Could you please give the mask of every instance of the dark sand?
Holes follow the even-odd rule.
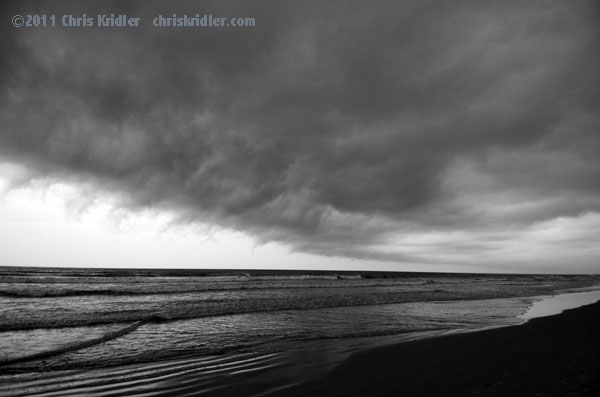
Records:
[[[600,396],[600,303],[566,311],[558,315],[534,319],[522,325],[462,334],[457,334],[370,349],[356,353],[323,378],[272,394],[286,396],[586,396]]]

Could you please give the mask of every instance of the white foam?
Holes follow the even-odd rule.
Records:
[[[562,294],[545,298],[539,301],[534,302],[532,306],[523,314],[517,317],[518,319],[529,320],[534,318],[555,315],[567,310],[594,303],[600,301],[600,289],[591,291]]]

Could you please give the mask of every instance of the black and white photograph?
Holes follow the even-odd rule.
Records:
[[[0,396],[5,397],[173,397],[490,396],[600,396],[600,0],[172,0],[3,0],[0,4]]]

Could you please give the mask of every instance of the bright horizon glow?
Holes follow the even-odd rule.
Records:
[[[75,186],[62,183],[29,184],[18,188],[10,188],[8,179],[0,179],[0,235],[5,247],[0,252],[0,266],[135,268],[244,269],[337,270],[392,270],[388,264],[382,262],[328,257],[290,252],[288,248],[278,243],[259,244],[249,236],[242,233],[220,228],[198,225],[182,225],[173,223],[174,215],[153,211],[131,211],[113,208],[110,197],[100,195],[92,200],[82,198],[81,192]]]
[[[177,223],[175,214],[149,210],[128,210],[119,208],[114,197],[94,190],[94,197],[89,197],[90,192],[78,186],[61,182],[33,181],[18,187],[11,187],[11,177],[19,173],[19,167],[8,168],[0,167],[9,177],[0,178],[0,234],[4,247],[0,252],[0,266],[123,268],[238,269],[343,270],[491,273],[567,273],[563,267],[538,267],[481,266],[481,262],[493,263],[496,255],[500,254],[520,260],[533,260],[543,250],[548,250],[547,241],[559,241],[564,229],[583,222],[594,229],[600,222],[597,214],[579,219],[558,219],[525,232],[509,244],[499,244],[494,252],[484,252],[471,259],[459,250],[452,252],[447,247],[478,238],[474,233],[440,232],[398,236],[381,246],[373,246],[374,251],[388,252],[395,249],[431,258],[432,264],[414,263],[399,263],[373,260],[323,256],[306,253],[293,252],[284,244],[273,242],[262,244],[247,234],[209,225]]]

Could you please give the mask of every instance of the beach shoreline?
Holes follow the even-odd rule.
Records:
[[[535,318],[523,324],[473,332],[452,334],[391,345],[374,347],[357,352],[322,378],[269,394],[269,396],[300,396],[304,395],[341,396],[346,395],[369,396],[405,395],[416,396],[459,396],[470,395],[503,396],[510,395],[535,396],[596,395],[600,387],[600,301],[550,316]]]
[[[596,285],[558,290],[554,294],[513,298],[443,301],[365,306],[355,308],[315,311],[324,319],[341,310],[348,313],[378,315],[398,320],[413,312],[405,310],[409,307],[418,308],[418,312],[435,318],[453,313],[450,318],[466,327],[448,330],[443,328],[424,331],[366,337],[323,339],[305,346],[288,344],[286,351],[251,349],[239,354],[175,356],[166,360],[151,360],[125,365],[103,365],[96,368],[72,367],[71,371],[56,370],[46,366],[45,355],[36,361],[36,366],[17,367],[12,372],[9,365],[4,368],[5,376],[0,379],[0,394],[15,396],[42,394],[52,396],[81,392],[97,396],[111,396],[115,393],[143,394],[147,396],[182,395],[247,396],[294,395],[392,395],[403,392],[412,395],[452,395],[453,391],[425,391],[419,394],[417,386],[407,386],[392,379],[377,379],[380,375],[386,373],[386,369],[371,365],[368,361],[388,363],[390,367],[407,366],[406,361],[415,363],[424,370],[431,361],[430,370],[445,371],[444,366],[437,370],[439,359],[445,360],[455,349],[451,346],[443,346],[439,353],[431,352],[431,346],[437,346],[439,340],[461,336],[476,342],[490,331],[498,331],[526,326],[533,320],[520,319],[533,307],[551,299],[554,309],[567,309],[573,304],[585,304],[581,299],[565,299],[575,297],[591,299],[600,292]],[[336,384],[350,378],[350,384],[361,377],[352,371],[357,371],[366,376],[362,381],[367,388],[341,386],[339,394],[335,393]],[[514,317],[497,320],[495,314],[507,315],[507,310],[492,311],[494,307],[510,308]],[[426,353],[423,359],[417,350],[407,353],[402,349],[416,344]],[[486,310],[486,321],[494,320],[488,326],[476,327],[485,323],[475,314]],[[407,357],[398,364],[390,352],[400,349],[400,357]],[[65,355],[50,355],[47,359],[56,361]],[[291,316],[293,312],[281,312],[277,318]],[[524,303],[529,303],[529,309],[516,310]],[[459,367],[464,364],[459,357],[453,364]],[[410,379],[419,379],[422,373],[409,375]],[[344,375],[336,375],[348,370],[350,364],[351,371]],[[466,391],[462,390],[455,395],[465,395]],[[29,368],[37,372],[21,372]]]

